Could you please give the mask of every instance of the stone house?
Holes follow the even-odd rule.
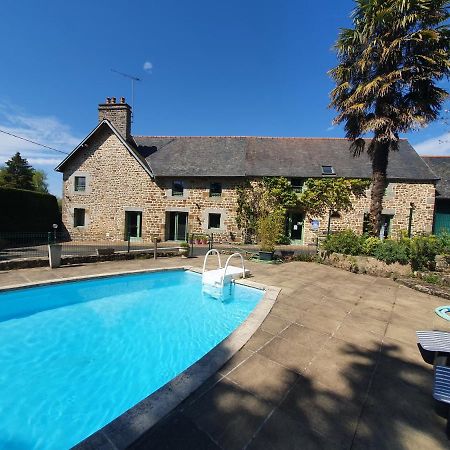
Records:
[[[188,232],[214,234],[214,239],[223,242],[242,242],[242,234],[236,223],[237,193],[236,188],[246,180],[253,180],[265,176],[283,176],[289,178],[295,190],[300,190],[305,179],[313,177],[371,178],[371,164],[366,154],[354,159],[348,150],[349,145],[346,139],[331,138],[227,137],[137,136],[131,134],[131,109],[124,99],[107,98],[106,103],[99,105],[99,123],[79,145],[55,169],[63,173],[63,224],[73,240],[124,240],[130,234],[131,239],[149,241],[156,235],[163,240],[185,240]],[[408,228],[410,220],[413,233],[432,231],[436,176],[406,140],[401,140],[399,151],[391,154],[388,174],[389,182],[383,204],[383,232],[386,236]],[[315,241],[316,236],[327,229],[327,218],[306,217],[300,209],[287,212],[286,231],[292,243],[307,244]],[[338,214],[332,220],[333,231],[350,227],[359,232],[363,231],[365,214],[369,211],[369,196],[354,201],[354,208],[351,212]]]
[[[439,179],[436,185],[436,192],[434,216],[433,233],[437,234],[450,233],[450,156],[424,156],[422,157]]]

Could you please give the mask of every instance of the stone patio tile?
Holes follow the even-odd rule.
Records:
[[[328,333],[334,333],[343,321],[337,319],[333,317],[331,313],[325,316],[319,316],[313,312],[308,311],[296,318],[295,322],[298,324],[308,326],[309,328]]]
[[[308,311],[320,317],[326,317],[331,315],[333,318],[342,321],[346,317],[349,312],[349,308],[344,308],[336,302],[335,304],[330,302],[326,303],[323,303],[312,308]]]
[[[368,317],[360,313],[352,311],[348,316],[344,319],[343,324],[347,324],[374,333],[378,334],[382,336],[385,334],[387,325],[388,322]]]
[[[315,354],[319,350],[315,349],[315,350],[300,344],[298,344],[291,340],[282,339],[276,336],[269,344],[262,349],[259,353],[269,359],[276,362],[289,369],[298,373],[304,372]]]
[[[361,411],[361,405],[352,403],[344,396],[325,386],[306,377],[300,377],[300,379],[289,393],[280,406],[281,410],[287,413],[294,419],[303,423],[307,423],[311,429],[321,434],[331,441],[335,443],[337,447],[350,448],[352,439],[356,428],[359,415]]]
[[[314,299],[310,298],[307,298],[302,294],[295,296],[281,296],[276,300],[281,304],[291,306],[301,313],[310,310],[319,304],[323,304],[323,300],[318,297]]]
[[[388,337],[383,337],[383,345],[381,351],[381,355],[384,356],[407,362],[412,362],[419,365],[429,368],[430,366],[425,362],[421,356],[416,343],[407,344]]]
[[[374,350],[380,347],[382,339],[382,336],[366,330],[362,328],[356,327],[346,322],[344,322],[340,328],[336,332],[334,336],[346,342],[359,345],[366,348],[370,350]]]
[[[322,306],[324,306],[330,308],[338,308],[346,313],[350,312],[353,308],[354,309],[357,304],[359,304],[359,299],[355,299],[344,300],[331,297],[327,296],[326,295],[323,299]]]
[[[249,450],[330,450],[336,448],[333,442],[327,442],[324,437],[312,430],[308,423],[304,423],[298,420],[294,420],[291,416],[277,408],[247,448]]]
[[[233,383],[224,379],[183,413],[199,428],[206,433],[222,448],[231,449],[242,449],[249,441],[268,415],[272,408],[269,404]]]
[[[284,329],[292,323],[288,321],[277,316],[273,314],[269,314],[269,315],[261,325],[261,329],[268,333],[275,335],[282,331]]]
[[[231,380],[236,383],[242,388],[264,400],[274,403],[278,403],[289,389],[295,382],[298,377],[296,373],[281,366],[258,353],[256,353],[227,376]]]
[[[367,305],[364,303],[360,303],[352,310],[351,314],[359,316],[360,315],[373,319],[378,320],[384,322],[389,322],[391,315],[391,309],[385,310],[387,309],[378,308]]]
[[[258,350],[266,344],[273,338],[273,334],[271,334],[259,328],[253,335],[250,339],[245,345],[245,349],[252,351],[257,351]]]
[[[279,317],[292,323],[299,319],[303,314],[303,312],[289,305],[287,305],[277,301],[273,307],[271,313]]]
[[[211,439],[207,434],[197,428],[193,422],[182,414],[177,414],[171,416],[158,426],[155,431],[148,434],[130,447],[129,450],[178,450],[182,448],[184,450],[219,450],[219,448]],[[176,433],[173,432],[176,428]]]
[[[432,386],[432,366],[405,360],[398,359],[391,356],[386,356],[383,354],[380,359],[376,375],[377,377],[382,378],[389,384],[401,383],[400,390],[405,390],[408,388],[413,388],[429,392],[431,396]]]
[[[324,343],[330,336],[330,334],[320,331],[315,330],[303,325],[292,324],[281,333],[280,332],[280,337],[285,339],[291,342],[302,345],[312,350],[317,351]]]
[[[384,379],[376,376],[367,402],[364,408],[356,436],[354,448],[361,449],[378,449],[382,448],[405,449],[439,449],[448,448],[448,443],[445,433],[445,420],[436,415],[433,410],[433,404],[431,390],[424,392],[401,385],[391,379]]]
[[[392,311],[393,301],[391,301],[382,297],[380,298],[368,298],[364,295],[362,299],[360,300],[359,304],[363,306],[370,307],[383,310],[388,312]]]
[[[386,333],[386,337],[391,338],[404,343],[411,345],[417,342],[415,330],[407,325],[397,325],[389,324]]]
[[[433,317],[435,314],[432,308],[425,312],[424,311],[420,312],[416,311],[412,308],[408,308],[394,307],[390,323],[394,325],[406,326],[415,330],[428,329],[432,323]]]
[[[355,404],[359,404],[363,401],[366,394],[370,378],[375,369],[379,353],[378,349],[370,351],[363,347],[345,342],[333,337],[313,359],[306,372],[306,376],[326,386],[330,389],[351,401]]]
[[[254,352],[250,350],[245,346],[245,347],[241,349],[226,363],[220,368],[218,372],[221,374],[225,375],[227,374],[234,369],[245,360],[254,354]]]

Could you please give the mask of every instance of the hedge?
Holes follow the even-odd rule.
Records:
[[[8,188],[0,188],[0,232],[40,232],[51,231],[54,223],[60,224],[60,215],[56,197],[49,194],[44,194],[32,191]]]

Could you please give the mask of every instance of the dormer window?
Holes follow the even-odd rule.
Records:
[[[172,182],[172,196],[183,196],[184,192],[184,186],[182,181],[178,180]]]
[[[321,167],[322,171],[322,175],[326,176],[335,175],[336,173],[333,167],[333,166],[326,165],[322,165]]]
[[[303,186],[304,184],[302,179],[300,178],[292,178],[291,180],[291,184],[293,191],[297,193],[301,193],[303,190]]]
[[[220,197],[222,194],[222,184],[217,182],[213,182],[211,183],[210,184],[210,197]]]

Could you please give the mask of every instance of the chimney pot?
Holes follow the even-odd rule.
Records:
[[[125,97],[121,97],[120,99],[120,103],[125,104]]]
[[[116,102],[116,97],[111,97],[111,101],[114,105]]]
[[[109,97],[106,98],[106,102],[108,105],[111,101],[111,98]]]

